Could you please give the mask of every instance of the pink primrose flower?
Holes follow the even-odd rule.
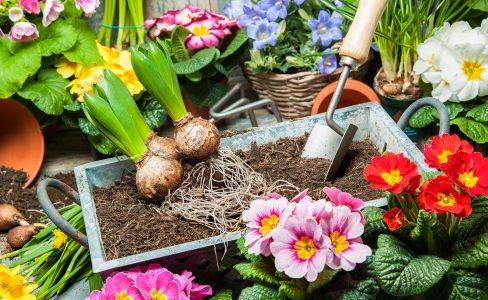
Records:
[[[327,187],[322,190],[336,207],[342,205],[349,207],[351,211],[359,213],[361,217],[361,224],[367,224],[362,213],[361,210],[364,206],[364,202],[360,199],[354,197],[350,194],[342,191],[334,187],[329,188]]]
[[[38,0],[19,0],[18,2],[20,7],[28,13],[33,14],[38,14],[40,13],[40,9]]]
[[[135,287],[139,290],[142,295],[144,300],[162,299],[167,300],[180,300],[180,289],[179,282],[176,280],[174,275],[170,272],[164,269],[157,269],[155,270],[150,270],[144,273],[138,274],[134,281]]]
[[[325,213],[329,213],[332,211],[333,205],[329,202],[323,199],[314,201],[310,197],[302,200],[297,204],[294,209],[293,214],[294,215],[304,218],[310,217],[316,220],[317,223],[320,223],[322,217]]]
[[[77,10],[81,8],[87,16],[91,16],[96,10],[100,4],[100,0],[76,0],[75,2]]]
[[[206,13],[205,11],[199,8],[189,5],[184,8],[183,9],[176,12],[175,17],[176,24],[186,26],[193,22],[197,20],[199,20],[205,17]]]
[[[185,271],[180,275],[175,275],[175,278],[179,283],[181,291],[181,296],[182,296],[181,300],[202,300],[206,297],[212,295],[212,288],[208,285],[201,285],[194,282],[195,277],[193,276],[191,272]]]
[[[214,18],[205,20],[197,21],[190,24],[186,27],[191,33],[185,41],[187,48],[192,49],[200,49],[206,47],[215,47],[219,45],[220,40],[224,38],[225,34],[223,30],[218,28],[218,20]]]
[[[106,299],[113,299],[136,300],[144,300],[142,295],[138,288],[134,285],[134,280],[125,273],[121,272],[112,277],[108,277],[102,290],[102,293],[105,295]]]
[[[14,24],[14,25],[9,33],[9,37],[11,41],[16,42],[25,42],[37,39],[39,35],[39,33],[37,29],[35,24],[27,22],[19,22]]]
[[[61,3],[55,0],[46,0],[45,6],[44,6],[42,22],[43,26],[47,27],[48,26],[59,17],[59,15],[64,9],[64,5]]]
[[[9,9],[9,18],[12,22],[16,22],[20,20],[24,16],[23,11],[21,8],[17,7],[13,7]]]

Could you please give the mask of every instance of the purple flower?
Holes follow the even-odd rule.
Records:
[[[319,13],[318,19],[313,19],[309,21],[309,25],[312,30],[312,38],[313,42],[318,43],[325,47],[329,47],[333,40],[342,40],[342,32],[340,28],[339,28],[342,24],[343,20],[338,16],[332,15],[331,17],[327,11],[321,10]]]
[[[59,17],[59,15],[64,9],[64,5],[61,3],[55,0],[46,0],[46,2],[43,11],[43,15],[42,22],[43,26],[47,27],[48,26]]]
[[[336,7],[341,8],[343,7],[343,2],[339,0],[334,0],[334,3]]]
[[[253,47],[258,50],[261,50],[267,45],[275,46],[277,42],[277,31],[279,27],[279,24],[275,22],[270,22],[266,19],[263,19],[255,25],[247,27],[247,33],[249,37],[254,40]]]
[[[82,9],[87,16],[91,16],[93,14],[100,4],[100,0],[76,0],[75,2],[77,10],[78,9],[82,8]]]
[[[24,15],[22,9],[18,7],[13,7],[9,9],[9,18],[12,22],[16,22],[20,20]]]
[[[319,71],[322,75],[327,76],[329,75],[337,69],[337,59],[335,55],[333,54],[329,54],[331,55],[326,55],[322,56],[322,59],[317,63],[317,67]],[[329,49],[324,50],[327,52],[331,51],[330,47]]]
[[[248,5],[250,4],[250,0],[229,0],[231,1],[226,1],[226,2],[223,8],[223,15],[230,19],[236,19],[243,15],[244,13],[244,6]]]
[[[20,7],[28,13],[33,14],[38,14],[40,13],[40,9],[38,0],[19,0],[18,2]]]
[[[254,25],[259,21],[266,17],[266,12],[262,10],[261,9],[258,5],[254,5],[253,4],[249,5],[245,5],[243,8],[243,14],[239,17],[238,21],[239,25],[243,27],[247,27],[251,25]]]
[[[305,0],[294,0],[295,4],[299,6],[303,4]]]
[[[14,24],[14,25],[9,33],[9,37],[11,41],[16,42],[18,41],[23,42],[30,41],[38,38],[39,34],[38,29],[37,31],[36,25],[28,22],[19,22]]]
[[[288,0],[261,0],[259,4],[259,6],[262,10],[266,12],[266,15],[269,21],[275,21],[278,17],[282,19],[286,18],[288,13],[286,7],[287,9]]]

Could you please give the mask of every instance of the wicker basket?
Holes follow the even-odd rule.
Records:
[[[309,116],[314,101],[317,95],[326,85],[337,80],[342,72],[342,68],[336,69],[333,73],[328,76],[324,76],[319,73],[309,71],[290,74],[276,73],[262,73],[254,74],[251,68],[246,64],[244,68],[244,72],[250,83],[261,99],[270,99],[275,101],[281,114],[284,119],[294,119]],[[363,79],[367,72],[373,56],[371,52],[367,61],[351,70],[350,78],[359,80]]]

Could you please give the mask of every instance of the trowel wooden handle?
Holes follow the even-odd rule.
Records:
[[[355,17],[343,42],[339,52],[340,56],[347,56],[355,59],[358,63],[362,63],[367,59],[371,45],[371,41],[379,20],[381,17],[388,0],[360,0],[358,8]]]

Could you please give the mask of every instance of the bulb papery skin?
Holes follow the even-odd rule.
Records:
[[[38,233],[38,229],[35,225],[31,224],[30,225],[20,226],[15,227],[10,230],[7,235],[7,241],[10,246],[14,249],[17,249],[23,247],[34,235]]]
[[[7,204],[1,204],[0,207],[0,231],[5,231],[10,229],[15,226],[20,225],[26,225],[30,224],[26,221],[26,219],[13,205],[9,204],[5,203]]]
[[[216,126],[208,121],[199,117],[195,118],[190,112],[186,117],[181,120],[174,123],[176,130],[176,146],[179,154],[185,159],[193,162],[205,160],[217,154],[219,150],[220,140],[220,133]]]
[[[177,152],[174,140],[167,138],[152,135],[146,142],[146,145],[149,149],[136,164],[137,169],[136,178],[136,184],[138,192],[142,197],[151,202],[158,203],[162,201],[169,191],[177,188],[181,183],[183,176],[183,168],[179,160],[179,156]]]

